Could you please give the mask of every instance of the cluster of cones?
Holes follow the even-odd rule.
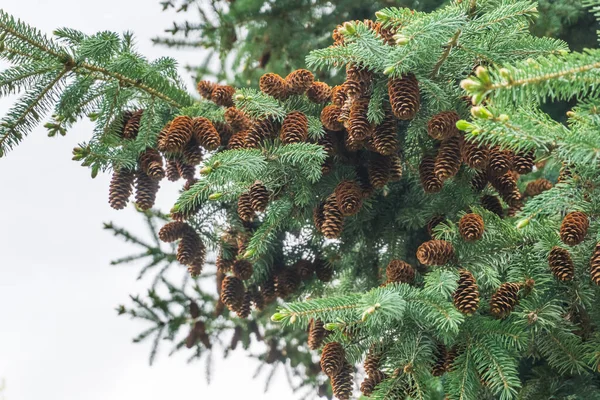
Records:
[[[350,399],[353,389],[353,380],[352,376],[354,372],[354,368],[346,359],[345,354],[345,350],[341,344],[337,342],[328,342],[323,348],[320,361],[321,369],[330,379],[334,395],[337,399],[344,400]]]
[[[202,240],[194,228],[185,222],[177,221],[173,221],[163,226],[160,230],[158,235],[161,240],[168,243],[179,240],[176,256],[178,261],[182,264],[188,266],[188,270],[192,276],[198,276],[201,272],[204,265],[206,254],[206,248]]]

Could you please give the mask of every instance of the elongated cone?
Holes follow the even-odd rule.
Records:
[[[305,142],[308,137],[308,119],[302,112],[294,111],[287,115],[283,122],[280,134],[281,143],[287,144]]]
[[[490,303],[491,312],[494,317],[501,319],[506,318],[513,310],[519,301],[518,294],[520,287],[518,283],[507,282],[502,284],[492,296]]]
[[[422,264],[431,266],[440,265],[444,265],[454,258],[454,249],[451,243],[443,240],[431,240],[422,244],[417,251],[417,258]]]
[[[320,361],[321,368],[325,374],[331,378],[337,375],[342,369],[344,365],[345,361],[345,351],[343,347],[340,343],[336,342],[328,342],[323,348]]]
[[[586,214],[579,211],[575,211],[567,214],[563,220],[560,229],[560,237],[563,242],[564,243],[570,246],[576,245],[582,242],[587,234],[589,226],[589,220]]]
[[[437,193],[442,189],[443,183],[436,175],[434,172],[435,170],[435,159],[429,156],[425,156],[422,160],[419,167],[419,173],[421,184],[426,194],[427,193]]]
[[[471,272],[463,269],[459,273],[458,287],[453,294],[453,301],[456,308],[463,314],[470,315],[474,313],[479,306],[479,290],[475,279]]]
[[[112,172],[113,174],[109,189],[109,203],[112,208],[119,210],[125,208],[132,193],[132,188],[135,176],[133,171],[130,171],[123,169]]]
[[[575,271],[574,263],[568,250],[556,246],[551,249],[548,258],[548,263],[551,270],[553,274],[558,280],[565,281],[570,281],[573,279]]]
[[[595,284],[600,286],[600,243],[597,243],[595,247],[594,251],[590,260],[590,275],[592,280]]]
[[[362,190],[359,184],[355,181],[342,181],[337,186],[335,190],[335,196],[338,208],[343,216],[350,216],[359,212],[362,206]]]
[[[388,92],[393,113],[399,120],[409,120],[413,119],[420,107],[420,96],[418,83],[414,75],[411,74],[405,75],[400,78],[393,78],[388,81]]]
[[[308,341],[308,345],[310,349],[315,350],[321,347],[324,337],[325,339],[326,332],[323,321],[319,319],[311,319],[309,326]]]
[[[457,136],[459,132],[456,126],[456,122],[461,118],[456,112],[452,111],[446,111],[437,114],[432,117],[429,121],[427,127],[429,136],[433,138],[439,140],[443,140],[451,138],[449,137]]]

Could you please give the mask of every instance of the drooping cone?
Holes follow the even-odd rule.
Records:
[[[189,181],[193,181],[195,178],[195,172],[196,170],[194,166],[186,163],[181,160],[178,160],[176,166],[177,164],[177,169],[180,176],[186,180]]]
[[[402,178],[403,172],[402,159],[399,157],[401,156],[393,155],[390,158],[391,167],[390,168],[390,176],[389,181],[393,182],[398,181]]]
[[[314,81],[314,75],[309,71],[305,69],[299,69],[292,72],[286,76],[285,81],[287,84],[289,94],[293,94],[298,95],[303,94],[310,88]]]
[[[512,151],[508,150],[503,150],[498,147],[495,147],[490,150],[490,154],[488,162],[488,172],[490,176],[500,176],[505,174],[510,171],[513,165],[513,155]]]
[[[481,204],[483,208],[496,214],[500,217],[503,217],[503,209],[502,205],[500,201],[496,196],[488,195],[484,195],[481,199]]]
[[[454,258],[454,249],[451,243],[443,240],[431,240],[421,244],[417,250],[417,258],[422,264],[430,266],[439,266],[447,263]]]
[[[197,85],[197,89],[200,95],[206,99],[211,99],[211,95],[216,85],[215,83],[205,80],[201,80],[203,81],[199,81]]]
[[[408,120],[413,119],[420,107],[420,96],[418,83],[414,75],[410,74],[399,78],[393,78],[388,80],[388,93],[393,113],[399,120]]]
[[[139,131],[141,120],[143,114],[143,110],[138,110],[130,114],[125,122],[123,129],[123,139],[133,139],[137,137]]]
[[[326,334],[326,330],[324,329],[324,325],[323,321],[319,319],[315,320],[316,319],[311,319],[309,324],[308,341],[308,347],[313,350],[315,350],[321,347],[324,338]]]
[[[169,121],[161,130],[158,134],[157,137],[157,149],[161,152],[166,152],[167,150],[167,139],[170,128],[171,123]]]
[[[532,172],[535,162],[535,150],[528,150],[530,151],[515,154],[513,162],[515,171],[520,174],[526,174]]]
[[[399,143],[396,128],[396,120],[394,116],[391,112],[391,110],[386,110],[386,113],[382,122],[375,127],[374,133],[372,139],[372,143],[376,151],[381,154],[387,156],[396,154],[399,149]]]
[[[247,129],[242,131],[239,131],[233,134],[231,138],[230,138],[228,142],[227,147],[229,150],[241,149],[246,147],[246,140],[248,133]]]
[[[552,188],[553,187],[552,183],[548,180],[544,178],[540,178],[535,180],[528,183],[525,190],[525,195],[532,197],[540,194]]]
[[[218,133],[220,138],[220,143],[221,145],[226,147],[231,137],[234,133],[234,131],[232,127],[228,123],[221,121],[213,121],[212,123],[214,127]]]
[[[263,310],[264,309],[266,305],[266,301],[262,291],[255,287],[252,290],[252,303],[254,304],[255,308],[259,310]]]
[[[352,104],[347,124],[348,135],[355,141],[362,141],[373,134],[373,128],[367,117],[369,102],[369,98],[357,98]]]
[[[263,119],[254,122],[247,134],[245,140],[246,147],[251,148],[257,148],[262,141],[268,138],[273,137],[277,134],[278,130],[278,125],[274,122],[268,119]]]
[[[300,259],[294,264],[293,268],[295,268],[301,280],[309,280],[314,276],[315,268],[314,264],[310,261],[305,259]]]
[[[169,181],[174,181],[172,182],[179,180],[181,177],[179,173],[178,166],[177,167],[178,162],[175,160],[167,160],[166,171],[166,176]]]
[[[157,193],[159,189],[159,183],[155,180],[150,177],[142,170],[138,170],[136,173],[135,182],[135,201],[138,207],[142,210],[147,210],[153,207],[155,202]]]
[[[473,190],[477,192],[481,192],[487,185],[488,184],[488,180],[487,173],[484,171],[479,171],[472,176],[471,182],[471,186]]]
[[[225,112],[224,116],[225,120],[232,128],[236,132],[246,130],[250,128],[251,122],[250,120],[243,111],[235,107],[229,107]]]
[[[590,273],[591,279],[596,285],[600,285],[600,242],[595,247],[594,251],[590,260]]]
[[[567,214],[563,220],[560,229],[560,237],[563,243],[572,246],[579,244],[585,239],[589,225],[589,220],[586,214],[579,211],[575,211]]]
[[[504,319],[511,313],[519,301],[518,294],[520,287],[518,283],[507,282],[502,284],[492,296],[490,303],[491,312],[493,316],[499,319]]]
[[[216,85],[211,94],[211,100],[215,103],[220,106],[226,107],[230,107],[234,105],[233,100],[233,96],[236,90],[232,87],[227,85]]]
[[[260,292],[266,303],[270,303],[275,300],[277,296],[276,293],[275,287],[275,283],[273,278],[269,278],[267,281],[263,282],[260,286]]]
[[[437,193],[442,189],[443,183],[436,175],[434,172],[435,168],[435,159],[429,156],[425,156],[422,160],[419,167],[419,172],[421,184],[426,194],[427,193]]]
[[[155,180],[160,180],[165,177],[165,172],[163,168],[163,161],[162,157],[158,151],[151,148],[149,148],[139,155],[139,164],[141,169],[151,178]]]
[[[280,134],[281,143],[287,144],[305,142],[308,137],[308,119],[302,112],[296,111],[288,113],[283,122]]]
[[[324,127],[329,130],[334,132],[338,131],[342,131],[344,128],[343,124],[339,120],[341,112],[341,108],[335,105],[330,105],[323,108],[320,119]]]
[[[522,202],[522,196],[518,188],[517,181],[517,177],[515,173],[511,172],[508,172],[504,174],[499,176],[490,176],[490,182],[500,195],[505,202],[510,205],[515,206]]]
[[[194,232],[193,228],[188,224],[184,222],[178,221],[173,221],[175,222],[170,222],[163,226],[159,231],[158,235],[161,241],[168,243],[173,242],[177,240],[182,238],[186,234]]]
[[[386,269],[387,283],[413,283],[415,276],[415,271],[413,267],[409,264],[402,260],[394,259],[396,260],[391,260]]]
[[[442,182],[447,179],[457,174],[461,164],[461,146],[462,138],[458,136],[454,136],[444,140],[441,144],[435,160],[434,171],[435,176]]]
[[[257,212],[261,212],[265,210],[268,204],[269,200],[269,193],[267,189],[262,182],[258,181],[251,186],[249,190],[249,194],[251,202],[251,208]]]
[[[470,315],[476,311],[479,305],[479,290],[475,279],[471,272],[463,269],[459,273],[458,287],[453,294],[453,301],[456,308],[463,314]]]
[[[337,205],[337,200],[335,194],[332,194],[326,199],[323,210],[323,222],[321,227],[321,231],[325,237],[330,239],[334,239],[339,237],[342,231],[343,227],[343,216]]]
[[[343,86],[346,88],[346,93],[351,97],[358,97],[363,95],[370,96],[373,79],[373,73],[367,69],[360,67],[356,64],[350,63],[346,65],[346,81]]]
[[[439,140],[445,140],[455,136],[459,136],[459,132],[456,126],[456,122],[461,118],[456,112],[452,111],[446,111],[435,115],[430,119],[427,126],[428,130],[428,134],[433,138]]]
[[[478,144],[472,141],[465,141],[463,145],[463,161],[470,167],[474,169],[482,170],[486,168],[490,157],[490,150],[486,145]]]
[[[479,240],[483,236],[484,230],[484,222],[482,217],[478,214],[470,213],[462,216],[459,222],[459,231],[464,240],[469,242]]]
[[[371,375],[379,370],[382,359],[381,354],[373,345],[369,350],[363,364],[365,372],[369,375]]]
[[[435,215],[431,217],[426,226],[427,231],[430,237],[431,236],[432,238],[433,234],[434,228],[438,226],[438,225],[446,220],[445,216],[441,215]]]
[[[244,287],[243,283],[239,278],[232,276],[226,276],[222,282],[221,293],[221,301],[227,306],[230,311],[238,311],[242,307],[244,299]]]
[[[373,392],[376,386],[382,382],[386,378],[385,374],[380,370],[375,371],[367,377],[365,379],[361,384],[360,389],[363,395],[369,397]]]
[[[248,261],[243,259],[235,260],[232,266],[232,271],[235,276],[242,280],[248,280],[252,276],[253,270],[253,265]]]
[[[454,364],[453,366],[455,360],[462,351],[461,347],[457,346],[459,345],[454,345],[447,351],[444,366],[445,371],[449,372],[453,370],[454,366]]]
[[[244,293],[242,304],[237,312],[236,312],[239,318],[247,319],[250,314],[251,310],[252,294],[249,290]]]
[[[275,291],[277,295],[281,298],[285,299],[296,291],[299,287],[301,283],[301,279],[300,276],[295,268],[288,268],[278,273],[275,277]]]
[[[135,176],[133,171],[129,171],[124,169],[114,171],[112,177],[109,188],[109,203],[112,208],[119,210],[125,208],[132,193],[132,188]]]
[[[315,273],[318,279],[322,282],[328,282],[332,280],[333,274],[333,269],[332,265],[324,260],[317,258],[314,262],[315,269]]]
[[[432,375],[437,377],[443,375],[446,371],[446,361],[448,352],[446,348],[443,344],[438,344],[435,355],[435,361],[432,367]]]
[[[574,278],[575,268],[572,259],[568,250],[555,246],[551,250],[548,256],[548,263],[551,270],[553,274],[558,280],[565,281],[570,281]]]
[[[326,344],[323,348],[321,356],[320,361],[321,368],[324,373],[331,378],[338,374],[344,366],[345,360],[345,351],[343,347],[340,343],[336,342],[331,342]]]
[[[338,208],[343,216],[350,216],[359,212],[362,206],[362,190],[359,184],[355,181],[341,181],[335,189],[335,196]]]
[[[166,151],[173,152],[177,152],[182,150],[192,137],[193,131],[192,119],[188,116],[182,115],[174,118],[169,127],[169,130],[164,142],[164,147]]]
[[[315,227],[320,233],[322,230],[322,228],[324,220],[324,204],[325,203],[321,202],[313,209],[313,222],[315,226]]]
[[[201,148],[197,142],[195,138],[192,138],[185,146],[182,152],[183,158],[186,164],[194,166],[201,163],[203,158],[203,153]]]
[[[189,304],[188,309],[189,312],[192,319],[193,318],[194,319],[199,317],[200,315],[200,309],[198,305],[195,301],[191,300]]]
[[[281,100],[285,99],[288,95],[288,87],[286,81],[282,77],[277,74],[273,73],[268,73],[261,76],[259,83],[260,90],[264,93],[269,95],[277,99]]]
[[[383,156],[377,153],[372,153],[369,159],[368,170],[369,181],[371,185],[374,189],[378,189],[383,188],[387,184],[390,179],[391,173],[391,158],[388,156]]]
[[[197,258],[203,258],[203,254],[205,254],[205,247],[201,239],[198,234],[194,231],[189,231],[184,234],[179,243],[176,256],[178,261],[182,264],[186,265],[190,265],[194,264]]]
[[[249,222],[253,220],[255,216],[255,212],[252,208],[252,199],[249,193],[245,193],[240,196],[238,203],[238,214],[241,220],[244,221]]]
[[[340,372],[336,375],[331,378],[333,393],[336,398],[340,400],[347,400],[351,397],[353,390],[353,380],[352,376],[353,372],[353,366],[347,362],[345,362]]]
[[[332,88],[324,82],[314,82],[309,88],[306,93],[307,97],[313,102],[319,104],[326,103],[331,100],[332,92]]]
[[[332,92],[332,103],[341,108],[348,98],[348,96],[342,84],[337,86],[333,87]]]
[[[219,133],[209,119],[202,117],[197,117],[192,120],[193,131],[193,135],[198,143],[203,147],[208,150],[215,150],[221,145],[221,141]]]

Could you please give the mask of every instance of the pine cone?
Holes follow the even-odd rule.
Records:
[[[456,308],[462,313],[468,315],[474,314],[479,305],[479,290],[475,279],[471,272],[463,269],[459,271],[458,287],[453,294],[453,301]]]
[[[157,136],[157,150],[161,151],[162,152],[166,152],[167,150],[167,139],[170,128],[171,123],[169,122],[163,127]]]
[[[323,348],[320,361],[321,368],[324,373],[331,378],[339,374],[344,366],[345,362],[345,351],[343,347],[340,343],[336,342],[328,342]]]
[[[508,150],[502,150],[498,147],[495,147],[490,150],[490,153],[488,163],[488,172],[490,176],[500,176],[504,175],[512,169],[513,165],[513,155],[512,151]]]
[[[353,380],[352,376],[353,372],[353,366],[345,361],[343,366],[339,373],[332,377],[331,378],[333,393],[336,398],[340,400],[347,400],[351,397],[353,390]]]
[[[171,152],[180,152],[192,137],[193,131],[192,119],[189,116],[183,115],[175,118],[171,123],[164,144],[165,150]]]
[[[470,242],[478,240],[483,236],[484,230],[484,222],[482,217],[478,214],[470,213],[462,216],[459,222],[459,231],[464,240]]]
[[[227,259],[224,258],[222,250],[220,250],[217,256],[215,263],[218,270],[223,273],[228,272],[232,269],[233,264],[233,260]]]
[[[473,169],[484,170],[487,166],[490,156],[490,151],[488,147],[471,141],[465,141],[463,145],[463,159],[466,164]]]
[[[181,176],[180,176],[178,168],[178,162],[175,160],[167,160],[166,175],[168,180],[173,182],[179,180]]]
[[[512,172],[508,172],[504,174],[499,176],[490,176],[489,179],[491,184],[495,188],[506,203],[514,206],[520,203],[522,199],[522,195],[520,193],[518,189],[517,180],[517,176]]]
[[[455,136],[459,135],[458,129],[456,128],[456,124],[460,117],[456,112],[452,111],[446,111],[437,114],[432,117],[429,121],[427,127],[429,136],[437,140],[445,140]]]
[[[396,121],[394,116],[390,111],[385,114],[383,121],[375,127],[374,134],[372,140],[373,145],[377,152],[383,155],[392,155],[397,153],[399,149],[399,143],[396,130]]]
[[[435,159],[429,156],[425,156],[422,160],[419,167],[419,172],[421,184],[426,194],[427,193],[436,193],[442,190],[443,182],[438,178],[434,172],[435,168]]]
[[[162,157],[158,151],[152,148],[148,148],[143,152],[139,156],[139,163],[141,170],[145,173],[151,178],[155,180],[160,180],[165,177],[165,172],[163,168],[163,161]]]
[[[183,158],[186,164],[194,166],[200,164],[203,158],[203,154],[202,150],[196,141],[193,137],[185,146],[182,152]]]
[[[481,192],[486,187],[488,183],[488,179],[487,174],[485,171],[479,171],[472,176],[471,183],[471,187],[472,187],[474,191]]]
[[[324,328],[324,323],[319,319],[315,320],[311,319],[309,324],[308,341],[308,347],[313,350],[317,349],[321,346],[327,332]]]
[[[314,81],[314,75],[309,71],[305,69],[299,69],[292,72],[284,79],[287,84],[289,94],[298,95],[304,94],[312,85]]]
[[[335,196],[338,208],[344,217],[354,215],[359,212],[362,206],[362,190],[359,184],[355,181],[341,181],[335,189]]]
[[[444,364],[444,368],[446,372],[449,372],[453,370],[454,365],[453,365],[455,360],[462,351],[462,350],[459,346],[455,345],[454,346],[450,348],[450,349],[446,354],[446,358]]]
[[[213,91],[216,86],[216,84],[212,82],[205,80],[203,80],[198,82],[197,86],[197,90],[201,96],[205,98],[206,99],[211,99],[211,96]]]
[[[187,265],[194,265],[197,258],[202,258],[205,253],[205,247],[203,243],[198,234],[194,231],[189,231],[184,234],[179,243],[176,256],[178,261],[182,264]]]
[[[365,89],[361,82],[352,78],[348,78],[342,85],[346,94],[351,98],[355,99],[365,94]]]
[[[525,195],[532,197],[541,194],[541,193],[550,189],[553,187],[552,183],[548,180],[544,178],[540,178],[535,180],[528,183],[525,190]]]
[[[411,74],[405,75],[401,78],[388,79],[388,92],[393,113],[399,120],[408,120],[413,119],[420,107],[420,96],[418,83],[414,75]]]
[[[289,268],[282,271],[275,276],[275,293],[281,298],[285,299],[296,291],[299,287],[301,283],[301,279],[296,269],[294,268]]]
[[[446,264],[454,258],[454,249],[451,243],[443,240],[431,240],[422,244],[419,247],[416,255],[419,262],[425,265],[432,266],[438,265],[439,266]]]
[[[245,193],[240,196],[238,203],[238,214],[241,220],[244,221],[249,222],[253,220],[255,216],[255,212],[252,208],[252,199],[249,193]]]
[[[380,352],[376,350],[376,349],[373,345],[369,350],[363,364],[365,372],[369,375],[371,375],[375,373],[379,370],[382,359]]]
[[[448,352],[446,348],[443,344],[438,344],[436,351],[436,358],[434,363],[432,367],[432,375],[438,377],[443,375],[446,371],[446,363]]]
[[[296,111],[288,113],[283,122],[280,134],[280,138],[283,144],[287,144],[305,142],[308,137],[308,119],[302,112]]]
[[[269,193],[266,187],[261,182],[257,181],[251,186],[249,190],[249,194],[251,202],[251,208],[257,212],[261,212],[265,210],[269,202]]]
[[[552,272],[557,279],[563,281],[570,281],[574,278],[575,268],[572,259],[568,250],[556,246],[551,249],[549,254],[548,259],[549,266]]]
[[[251,122],[244,112],[237,108],[233,107],[229,107],[225,112],[224,116],[225,120],[232,128],[236,132],[246,130],[251,126]]]
[[[242,304],[239,309],[236,312],[239,318],[247,319],[251,311],[252,293],[248,291],[247,290],[244,294]]]
[[[487,210],[496,214],[500,217],[502,218],[503,216],[503,209],[502,205],[500,201],[496,196],[488,195],[484,195],[481,199],[481,205]]]
[[[276,293],[275,287],[275,283],[273,278],[269,278],[269,279],[261,284],[260,288],[260,292],[263,298],[266,303],[270,303],[275,300],[277,296]]]
[[[387,283],[413,283],[415,276],[415,271],[413,267],[409,264],[404,261],[395,259],[396,260],[391,260],[386,269]]]
[[[371,374],[367,377],[365,379],[361,384],[360,389],[363,395],[369,397],[373,392],[376,386],[382,382],[386,377],[384,373],[378,370],[376,370]]]
[[[387,156],[383,156],[377,153],[372,153],[369,160],[368,169],[369,182],[374,189],[379,189],[383,187],[387,184],[390,179],[391,173],[391,158]]]
[[[365,139],[373,134],[373,128],[370,123],[367,116],[369,102],[369,98],[358,98],[353,102],[351,107],[347,125],[348,134],[351,136],[354,141],[360,141]]]
[[[295,268],[301,280],[307,280],[313,277],[315,271],[315,267],[313,263],[309,260],[302,259],[298,261],[294,264],[293,268]]]
[[[233,100],[233,96],[236,90],[232,87],[227,85],[216,85],[211,94],[211,100],[215,103],[220,106],[227,107],[231,107],[234,105]]]
[[[343,227],[343,216],[337,205],[337,200],[335,194],[332,194],[326,199],[323,210],[323,222],[321,231],[325,237],[330,239],[334,239],[339,237],[342,231]]]
[[[259,83],[260,90],[264,93],[273,97],[280,100],[284,100],[288,95],[288,86],[286,82],[282,77],[277,74],[273,73],[268,73],[261,76]]]
[[[333,105],[335,105],[339,107],[342,107],[345,103],[348,98],[348,96],[344,89],[345,88],[341,85],[337,85],[339,86],[335,86],[332,90],[332,97],[331,95]]]
[[[333,268],[331,264],[321,259],[317,258],[314,262],[315,272],[318,279],[322,282],[328,282],[332,280],[333,274]]]
[[[442,182],[447,179],[457,174],[461,164],[461,144],[462,138],[458,136],[455,136],[445,140],[441,144],[437,156],[435,160],[434,169],[435,176]]]
[[[260,143],[264,140],[271,137],[275,136],[278,131],[278,127],[276,123],[268,119],[264,119],[256,121],[248,131],[245,141],[246,147],[251,148],[258,148]]]
[[[109,188],[109,203],[112,208],[118,210],[125,208],[132,193],[132,187],[135,175],[132,171],[122,169],[114,172],[113,173]]]
[[[492,296],[490,302],[491,312],[493,316],[499,319],[504,319],[511,313],[518,303],[519,299],[518,294],[520,287],[518,283],[509,283],[503,283]]]
[[[532,149],[526,152],[520,153],[516,153],[514,157],[514,168],[517,173],[522,174],[527,174],[532,172],[535,162],[535,150]]]
[[[589,221],[587,216],[584,212],[576,211],[567,214],[563,220],[560,229],[560,237],[563,243],[572,246],[579,244],[585,239],[589,226]]]
[[[306,93],[307,97],[313,102],[319,104],[326,103],[331,100],[332,92],[332,88],[324,82],[314,82],[309,88]]]
[[[221,142],[220,136],[218,132],[210,120],[206,118],[202,117],[197,117],[192,120],[192,127],[193,135],[198,143],[203,147],[208,150],[216,150],[220,146]]]
[[[188,181],[192,181],[195,180],[195,174],[196,168],[192,165],[190,165],[182,161],[177,161],[177,168],[179,175],[183,178]]]
[[[241,149],[246,147],[246,139],[248,134],[248,130],[245,130],[234,133],[228,142],[227,149],[232,150]]]
[[[266,302],[263,293],[255,287],[253,287],[252,292],[252,303],[254,304],[255,308],[262,311],[265,307],[266,306]]]
[[[322,227],[324,222],[324,204],[325,203],[321,202],[313,209],[313,222],[316,229],[320,232],[322,231]]]
[[[426,228],[428,233],[430,237],[433,237],[433,231],[435,227],[446,220],[445,216],[441,215],[435,215],[430,218],[430,219],[427,224]]]
[[[141,120],[144,111],[140,109],[132,113],[126,121],[124,125],[123,132],[123,139],[135,139],[137,136],[139,131]]]
[[[320,119],[322,123],[325,128],[331,131],[340,131],[344,130],[344,126],[339,120],[340,115],[341,111],[341,108],[335,105],[330,105],[323,108]]]
[[[168,243],[173,242],[181,238],[185,235],[190,233],[194,233],[194,229],[189,225],[184,222],[176,221],[174,222],[170,222],[163,226],[159,231],[158,235],[161,241]]]
[[[159,185],[158,182],[149,177],[144,171],[140,170],[136,172],[135,183],[135,201],[138,207],[142,210],[147,210],[153,207],[155,202],[157,193],[159,189]]]
[[[590,273],[592,281],[596,284],[600,286],[600,242],[595,247],[594,251],[590,260]]]
[[[403,172],[402,161],[400,157],[395,155],[394,156],[390,156],[390,161],[391,165],[390,170],[390,176],[389,181],[393,182],[398,181],[402,178]]]
[[[191,276],[195,278],[196,277],[200,275],[204,266],[205,256],[204,252],[201,255],[197,256],[197,258],[193,260],[191,264],[188,265],[188,271]]]
[[[222,282],[221,291],[221,301],[227,306],[229,310],[234,312],[240,310],[243,304],[245,292],[243,282],[239,278],[232,276],[226,276]]]
[[[232,268],[233,274],[237,277],[242,280],[249,280],[253,273],[253,265],[249,261],[242,259],[238,259],[233,262]]]

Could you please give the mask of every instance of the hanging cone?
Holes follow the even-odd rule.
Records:
[[[388,80],[388,93],[393,113],[399,120],[408,120],[413,119],[420,107],[420,96],[418,83],[414,75],[411,74],[405,75],[400,78],[393,78]]]
[[[386,275],[387,279],[386,283],[413,283],[415,276],[415,271],[413,267],[409,264],[404,261],[400,260],[391,260],[386,269]]]
[[[342,181],[337,186],[334,193],[339,211],[341,212],[343,216],[349,216],[354,215],[359,212],[362,206],[362,190],[359,184],[355,181]]]
[[[283,122],[280,134],[280,138],[283,144],[287,144],[305,142],[308,137],[308,119],[302,112],[294,111],[287,115]]]
[[[495,147],[490,150],[490,153],[488,163],[488,174],[491,176],[500,176],[505,174],[510,171],[513,165],[513,160],[514,154],[509,150],[502,150],[498,147]]]
[[[437,346],[435,357],[436,355],[435,361],[432,367],[432,375],[438,377],[443,375],[446,371],[446,362],[448,353],[446,348],[442,343]]]
[[[321,229],[322,232],[325,237],[330,239],[334,239],[339,237],[342,231],[343,227],[343,216],[337,205],[337,200],[335,194],[331,194],[325,202],[323,210],[323,223]]]
[[[248,130],[244,130],[234,133],[232,136],[229,140],[227,145],[227,149],[232,150],[241,149],[246,147],[246,139],[248,134]]]
[[[299,69],[290,73],[285,79],[288,89],[288,93],[296,95],[304,94],[312,85],[314,81],[314,75],[309,71],[305,69]]]
[[[320,119],[324,127],[329,130],[335,132],[344,130],[344,126],[339,120],[341,112],[341,108],[335,105],[330,105],[325,107],[324,107],[321,113]]]
[[[552,183],[548,180],[543,178],[540,178],[535,180],[528,183],[525,190],[525,195],[532,197],[540,194],[552,188],[553,187]]]
[[[235,107],[229,107],[225,112],[224,116],[225,120],[232,128],[236,132],[247,130],[252,125],[250,120],[243,111]]]
[[[295,268],[301,280],[307,280],[311,279],[314,275],[315,267],[311,261],[303,259],[301,259],[294,264],[293,268]]]
[[[390,156],[390,161],[391,165],[390,170],[390,176],[389,181],[392,182],[398,181],[402,178],[403,172],[402,160],[399,156],[393,155],[394,156]]]
[[[232,269],[233,274],[237,277],[242,280],[249,280],[253,273],[253,265],[249,261],[242,259],[238,259],[233,262]]]
[[[490,150],[486,145],[478,144],[472,141],[465,141],[463,145],[463,160],[469,167],[474,169],[483,170],[487,167],[490,156]]]
[[[229,310],[234,312],[238,310],[242,307],[244,300],[244,286],[241,280],[232,276],[228,276],[223,279],[221,290],[221,300],[229,309]]]
[[[324,82],[314,82],[309,88],[306,93],[307,97],[313,102],[319,104],[326,103],[331,100],[332,92],[332,88]]]
[[[114,171],[112,177],[109,188],[109,203],[112,208],[119,210],[125,208],[133,191],[132,188],[135,176],[133,172],[123,169]]]
[[[564,243],[570,246],[576,245],[582,242],[587,234],[587,231],[589,227],[589,220],[586,214],[579,211],[575,211],[567,214],[563,220],[560,229],[560,237],[563,242]]]
[[[182,115],[175,118],[171,123],[166,137],[164,143],[165,150],[169,152],[180,152],[192,137],[193,131],[192,119],[188,116]]]
[[[483,236],[484,230],[484,222],[482,217],[478,214],[470,213],[462,216],[459,222],[459,231],[464,240],[470,242],[478,240]]]
[[[143,110],[138,110],[130,114],[125,122],[123,129],[123,135],[122,135],[124,139],[135,139],[137,136],[139,131],[141,120],[143,114]]]
[[[383,156],[377,153],[372,153],[369,160],[368,169],[369,182],[374,189],[378,189],[382,188],[387,184],[390,179],[391,173],[391,158],[387,156]]]
[[[215,103],[220,106],[226,107],[230,107],[234,105],[233,100],[233,96],[236,90],[232,87],[227,85],[216,85],[211,94],[211,100]]]
[[[503,283],[492,296],[490,303],[491,312],[493,316],[499,319],[504,319],[511,313],[519,301],[518,294],[520,287],[519,283],[512,283]]]
[[[336,375],[331,378],[333,393],[336,398],[340,400],[347,400],[351,397],[353,390],[353,380],[352,376],[353,372],[353,367],[350,363],[345,362],[340,372]]]
[[[316,319],[311,319],[309,325],[308,342],[308,346],[310,349],[315,350],[321,347],[324,338],[325,338],[326,333],[323,322],[319,319],[315,320]]]
[[[288,95],[288,89],[286,81],[282,77],[277,74],[273,73],[268,73],[261,76],[259,83],[260,90],[264,93],[273,97],[280,100],[284,100]]]
[[[339,86],[335,86],[332,90],[332,103],[341,108],[348,98],[348,96],[344,89],[342,85],[337,85]]]
[[[417,258],[422,264],[430,266],[443,265],[454,259],[454,249],[451,243],[443,240],[431,240],[422,244],[418,249],[416,254]]]
[[[452,111],[447,111],[434,115],[429,121],[427,127],[429,136],[437,140],[445,140],[455,136],[459,136],[459,132],[455,125],[460,118],[460,117],[456,112]]]
[[[216,85],[215,83],[205,80],[203,80],[198,82],[197,87],[197,91],[198,91],[200,95],[206,99],[211,99],[212,92],[214,89]]]
[[[479,290],[475,279],[471,272],[463,269],[459,273],[458,287],[453,294],[453,301],[456,308],[462,313],[468,315],[474,314],[479,305]]]
[[[336,342],[328,342],[323,348],[321,356],[320,361],[321,368],[324,373],[331,378],[339,374],[344,366],[345,360],[345,351],[343,347],[340,343]]]
[[[159,231],[158,235],[160,240],[167,243],[173,242],[181,238],[185,235],[189,233],[193,233],[194,229],[189,225],[184,222],[176,221],[174,222],[170,222],[163,226]]]
[[[333,274],[333,268],[331,264],[321,259],[317,258],[314,262],[316,277],[322,282],[328,282],[332,280]]]
[[[155,180],[148,176],[144,171],[139,170],[136,172],[135,183],[135,201],[138,207],[142,210],[147,210],[153,207],[156,199],[157,193],[159,189],[159,183]]]
[[[495,196],[487,195],[485,195],[481,197],[481,203],[482,207],[489,211],[494,213],[500,217],[502,218],[503,216],[503,210],[502,205],[499,199]]]
[[[383,155],[393,155],[397,153],[399,149],[399,143],[396,130],[396,120],[394,116],[391,112],[391,110],[386,110],[386,112],[383,121],[378,125],[375,128],[372,141],[374,147],[377,152]]]
[[[176,160],[167,160],[166,172],[166,176],[168,180],[173,182],[178,180],[181,178],[177,165],[178,164]]]
[[[139,159],[139,164],[141,169],[151,178],[158,181],[164,178],[165,174],[163,167],[163,160],[161,155],[156,149],[149,148],[140,154]]]
[[[471,186],[475,191],[480,192],[486,187],[488,183],[488,179],[487,174],[485,171],[480,171],[473,175],[473,176],[471,180]]]
[[[558,280],[565,281],[570,281],[574,278],[575,268],[572,259],[568,250],[555,246],[551,250],[548,256],[548,260],[549,266],[553,274]]]
[[[462,138],[458,136],[455,136],[443,141],[440,146],[434,165],[434,174],[441,182],[457,174],[461,164],[461,146]]]
[[[517,173],[522,174],[526,174],[531,173],[535,164],[535,150],[532,149],[526,152],[516,153],[514,157],[514,168]]]
[[[249,190],[249,194],[251,202],[251,206],[253,210],[257,212],[261,212],[265,210],[269,202],[269,193],[267,189],[262,182],[258,181],[251,186]]]
[[[247,134],[245,140],[246,147],[251,148],[257,148],[262,141],[269,138],[274,137],[277,133],[279,129],[278,124],[268,119],[264,119],[255,121],[251,128],[249,129]]]
[[[210,120],[206,118],[202,117],[197,117],[192,120],[192,126],[193,136],[198,144],[203,147],[207,150],[216,150],[221,144],[221,140],[220,135]]]
[[[375,371],[371,374],[361,383],[360,389],[363,395],[369,397],[374,391],[376,386],[380,384],[386,378],[385,374],[381,371]]]
[[[595,247],[594,251],[590,260],[590,273],[591,279],[596,285],[600,285],[600,242]]]
[[[249,193],[245,193],[240,196],[238,203],[238,215],[242,221],[249,222],[253,220],[255,216],[255,212],[252,208],[252,199]]]

